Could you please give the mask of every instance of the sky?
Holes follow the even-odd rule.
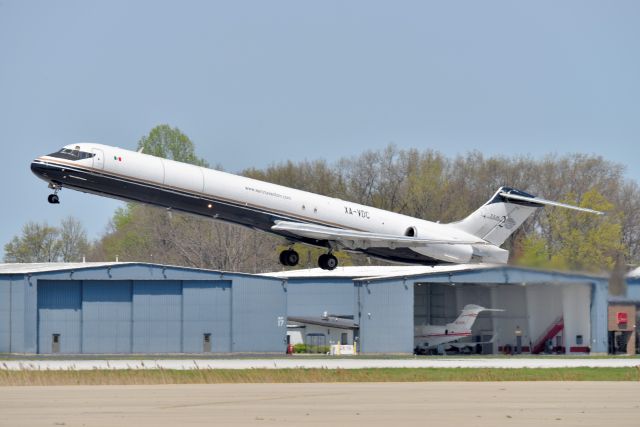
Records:
[[[82,220],[91,238],[99,238],[120,202],[63,189],[60,206],[47,204],[47,185],[29,172],[30,160],[67,144],[86,141],[134,149],[140,138],[162,122],[180,128],[195,144],[198,155],[232,173],[250,167],[262,168],[284,160],[325,159],[330,162],[394,143],[400,148],[436,149],[450,156],[477,150],[485,154],[510,156],[576,153],[595,154],[625,165],[627,179],[640,180],[640,1],[628,1],[345,1],[65,1],[0,0],[0,142],[4,160],[0,169],[4,190],[0,212],[0,251],[28,220],[56,225],[69,214]]]

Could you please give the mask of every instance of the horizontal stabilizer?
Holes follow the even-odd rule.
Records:
[[[603,212],[587,208],[579,207],[567,204],[562,203],[539,198],[535,197],[529,197],[517,194],[501,191],[499,195],[507,199],[528,202],[542,205],[546,205],[565,208],[580,211],[601,215],[605,214]]]

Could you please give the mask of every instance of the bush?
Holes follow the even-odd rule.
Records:
[[[306,353],[306,345],[302,343],[300,343],[294,345],[293,350],[294,353]]]
[[[325,354],[329,352],[330,350],[330,346],[322,345],[308,345],[305,350],[306,353],[319,354]]]

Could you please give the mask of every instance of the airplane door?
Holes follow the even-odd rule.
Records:
[[[92,153],[94,154],[93,159],[93,167],[97,169],[103,169],[104,167],[104,157],[103,150],[94,148],[93,150],[92,148]]]

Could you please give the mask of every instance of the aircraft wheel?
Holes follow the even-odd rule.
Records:
[[[280,263],[286,266],[295,266],[298,264],[299,260],[299,255],[296,251],[292,250],[285,250],[280,253]]]
[[[326,266],[328,270],[334,270],[338,265],[338,261],[336,257],[331,254],[329,254],[327,255]]]
[[[325,254],[323,254],[319,256],[318,261],[318,265],[321,269],[325,270],[326,268],[326,259],[327,255]]]
[[[318,259],[318,264],[321,269],[328,270],[333,270],[337,267],[338,263],[337,258],[331,254],[322,254]]]
[[[48,197],[48,202],[51,204],[59,204],[59,196],[58,198],[57,194],[50,194]]]

